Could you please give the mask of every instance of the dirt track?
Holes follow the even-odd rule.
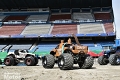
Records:
[[[74,70],[68,70],[64,71],[59,69],[57,66],[57,65],[52,69],[44,69],[41,65],[41,63],[39,63],[39,66],[28,66],[30,67],[26,66],[7,66],[6,68],[6,66],[2,68],[1,66],[0,69],[0,80],[10,80],[8,79],[15,80],[120,80],[120,66],[111,66],[110,64],[102,66],[98,64],[96,60],[95,59],[94,67],[93,65],[92,69],[79,69],[77,65],[75,65]]]

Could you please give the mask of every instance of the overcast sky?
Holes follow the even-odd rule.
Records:
[[[112,0],[112,5],[114,13],[113,11],[114,15],[114,17],[116,29],[117,31],[116,30],[116,35],[117,39],[120,39],[120,0]]]

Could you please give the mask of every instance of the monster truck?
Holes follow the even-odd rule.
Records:
[[[103,55],[98,57],[98,63],[101,65],[107,65],[109,63],[112,65],[120,65],[120,47],[119,46],[115,46],[110,44],[105,44],[107,45],[102,45],[103,51]]]
[[[9,49],[13,46],[10,46],[10,47],[7,52],[8,52],[8,53],[5,59],[4,60],[4,64],[7,66],[13,66],[17,65],[20,61],[24,61],[24,63],[28,66],[34,66],[38,64],[38,59],[39,59],[38,55],[31,53],[30,53],[26,50],[16,50],[13,52],[9,52]]]
[[[92,67],[94,63],[94,59],[88,54],[87,55],[88,51],[88,46],[84,46],[80,44],[77,37],[73,34],[72,36],[74,37],[77,44],[74,44],[72,43],[70,38],[69,37],[68,42],[64,43],[64,40],[61,40],[61,42],[58,46],[57,44],[57,47],[50,52],[51,53],[42,57],[42,64],[44,68],[53,68],[55,63],[57,63],[59,68],[62,70],[68,70],[73,69],[73,64],[78,64],[80,68],[87,69],[91,68]]]

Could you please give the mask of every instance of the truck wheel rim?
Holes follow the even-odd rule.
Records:
[[[31,59],[27,59],[27,64],[29,65],[31,63]]]
[[[8,59],[6,59],[5,64],[9,64],[10,62],[10,60]]]

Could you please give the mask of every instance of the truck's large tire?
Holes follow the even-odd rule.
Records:
[[[105,56],[99,56],[98,59],[98,63],[101,65],[106,65],[110,62],[109,61],[106,57],[105,59]]]
[[[35,60],[33,56],[29,56],[25,58],[24,63],[28,66],[34,66],[35,62]]]
[[[42,58],[42,64],[44,68],[46,68],[50,69],[54,67],[55,61],[54,56],[50,54],[45,56]]]
[[[13,66],[14,64],[14,58],[11,56],[7,56],[4,60],[4,64],[7,66]]]
[[[117,54],[111,54],[109,58],[109,63],[112,65],[120,65],[120,56]]]
[[[78,64],[81,69],[88,69],[92,68],[93,64],[94,64],[94,60],[91,56],[87,56],[83,63],[84,64]]]
[[[72,55],[68,53],[63,53],[58,59],[58,67],[62,70],[68,70],[73,69],[73,67],[74,61]]]
[[[14,58],[14,66],[16,66],[20,61],[16,58]]]
[[[34,57],[35,61],[35,65],[34,63],[35,67],[38,63],[38,58],[36,57]]]

